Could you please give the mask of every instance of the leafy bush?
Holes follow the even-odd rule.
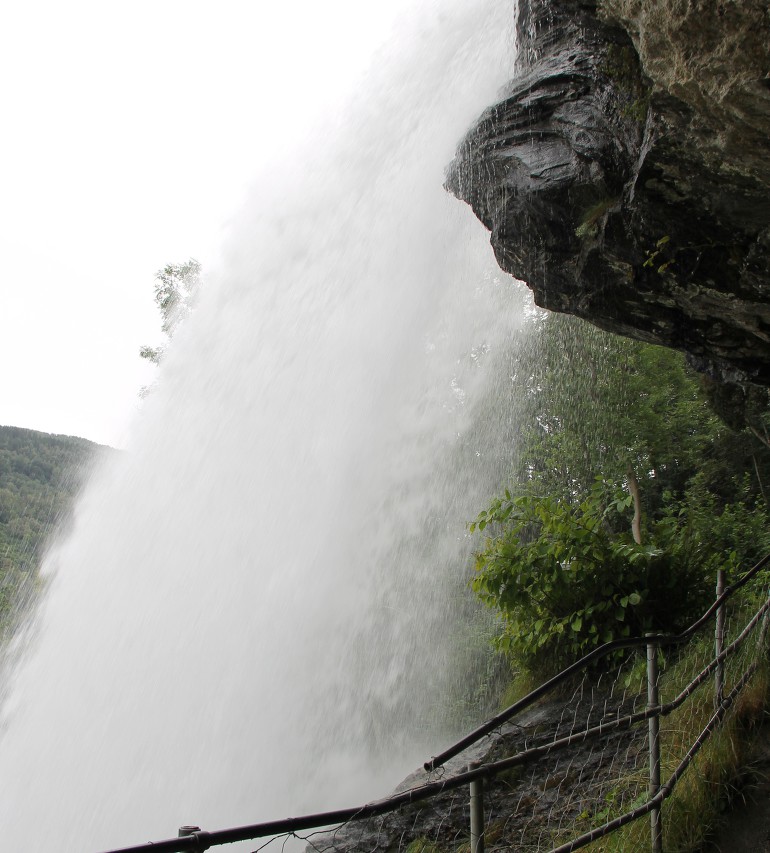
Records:
[[[768,525],[767,508],[763,500],[752,495],[749,482],[745,483],[740,500],[722,505],[720,498],[709,489],[703,474],[699,472],[692,480],[683,500],[675,502],[669,494],[663,517],[657,524],[658,530],[670,529],[668,547],[697,550],[706,572],[713,576],[719,567],[728,571],[728,582],[735,579],[735,573],[749,568],[770,550],[770,529]]]
[[[627,532],[627,518],[633,500],[617,485],[598,480],[580,503],[527,494],[513,499],[508,490],[470,525],[472,532],[492,525],[498,535],[488,538],[477,557],[472,587],[482,600],[502,614],[504,628],[496,643],[532,671],[550,671],[571,663],[597,645],[617,638],[643,635],[647,630],[678,631],[699,615],[711,597],[711,581],[706,582],[698,560],[698,549],[670,547],[675,523],[662,524],[657,532],[663,546],[653,536],[646,545],[636,544]]]
[[[477,558],[473,587],[481,598],[502,615],[505,625],[497,644],[537,676],[537,671],[570,662],[602,641],[655,629],[677,631],[698,616],[712,600],[717,568],[727,569],[729,583],[770,549],[766,495],[770,495],[770,420],[766,393],[742,391],[726,394],[723,410],[742,406],[731,424],[743,432],[734,433],[708,408],[699,379],[686,365],[680,353],[607,334],[572,317],[533,314],[530,343],[516,351],[511,374],[519,423],[508,478],[511,490],[480,514],[470,528],[491,533]],[[629,521],[633,507],[635,524],[632,537]]]

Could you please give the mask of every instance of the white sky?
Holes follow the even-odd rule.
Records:
[[[282,147],[281,139],[302,132],[313,112],[354,85],[374,47],[386,37],[392,19],[418,0],[282,0],[17,0],[3,4],[0,16],[0,357],[3,368],[0,398],[0,423],[83,437],[118,446],[125,440],[127,424],[138,406],[138,390],[152,380],[153,369],[138,357],[139,346],[160,343],[160,322],[153,300],[153,275],[162,265],[195,257],[204,264],[216,254],[221,228],[251,180]]]

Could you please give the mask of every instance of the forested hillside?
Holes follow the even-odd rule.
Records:
[[[84,439],[50,434],[14,427],[0,426],[0,636],[8,627],[15,609],[24,597],[35,589],[40,560],[50,534],[67,521],[75,497],[82,486],[97,456],[106,449]]]

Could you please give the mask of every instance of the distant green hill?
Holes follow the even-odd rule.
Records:
[[[48,434],[16,427],[0,426],[0,636],[12,625],[14,615],[25,599],[37,589],[40,560],[49,536],[69,518],[75,498],[85,481],[99,455],[109,449],[80,438]]]

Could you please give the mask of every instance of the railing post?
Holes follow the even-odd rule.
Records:
[[[725,607],[723,603],[717,610],[716,616],[715,639],[715,656],[717,657],[722,653],[724,646],[725,620]],[[714,704],[715,710],[719,708],[723,701],[724,689],[724,671],[725,673],[724,661],[720,661],[717,665],[715,672],[715,687]],[[725,573],[723,569],[719,569],[717,573],[716,593],[717,599],[722,595],[725,589]]]
[[[483,793],[483,778],[479,777],[470,782],[470,853],[484,853],[484,816]],[[480,766],[480,762],[470,762],[469,769],[474,769]]]
[[[650,800],[659,793],[661,781],[660,758],[659,715],[649,717],[648,724],[649,776],[649,794]],[[653,642],[647,642],[647,653],[648,710],[659,706],[658,679],[658,651],[657,644]],[[651,845],[651,853],[662,853],[662,827],[660,805],[650,811]]]
[[[757,641],[757,651],[760,655],[764,653],[768,631],[770,624],[769,618],[770,613],[766,612],[763,617],[759,634]],[[768,592],[766,597],[770,597],[770,592]]]

